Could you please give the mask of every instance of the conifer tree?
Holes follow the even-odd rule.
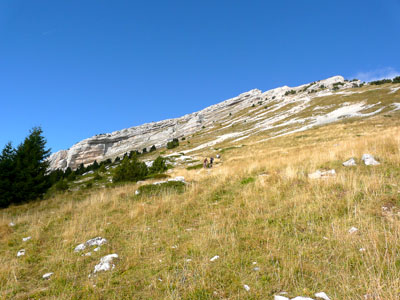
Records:
[[[13,202],[18,203],[25,201],[32,200],[41,196],[50,186],[49,180],[46,174],[49,166],[47,159],[50,153],[50,149],[46,149],[46,139],[42,136],[43,130],[39,127],[34,127],[30,132],[29,136],[18,147],[16,151],[16,175],[14,199]]]
[[[12,203],[14,198],[14,184],[16,176],[15,159],[16,154],[13,148],[11,143],[8,143],[1,152],[0,157],[0,207],[5,207]]]

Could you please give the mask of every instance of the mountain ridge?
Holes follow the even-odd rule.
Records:
[[[265,131],[283,126],[279,123],[307,108],[310,101],[323,97],[327,97],[339,93],[343,90],[363,86],[359,80],[348,81],[341,76],[334,76],[326,79],[294,87],[283,86],[263,92],[258,89],[253,89],[237,96],[207,107],[199,111],[187,114],[181,117],[152,122],[104,134],[97,135],[80,141],[67,150],[61,150],[51,155],[49,159],[50,163],[50,169],[65,169],[69,167],[75,170],[81,163],[85,165],[92,164],[95,160],[99,161],[120,156],[127,152],[150,147],[154,144],[157,148],[164,147],[171,139],[186,137],[199,132],[205,128],[215,127],[218,123],[222,126],[218,131],[242,122],[256,122],[252,128],[236,134],[237,139],[246,139],[246,133],[253,134],[256,127],[256,132]],[[250,107],[254,107],[247,117],[238,119],[231,116],[244,111]],[[285,125],[300,124],[309,120],[299,120],[294,118],[283,123]],[[258,114],[258,106],[266,104],[269,108]],[[285,113],[276,114],[284,105],[289,106]],[[353,107],[356,112],[366,107]],[[226,137],[230,138],[236,136],[233,134]]]

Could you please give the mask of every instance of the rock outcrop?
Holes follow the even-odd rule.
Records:
[[[179,138],[190,135],[202,129],[203,126],[208,126],[219,121],[227,116],[257,103],[262,100],[282,99],[291,98],[295,92],[297,98],[302,95],[311,95],[314,97],[331,91],[338,88],[349,88],[361,82],[353,82],[345,81],[342,76],[336,76],[327,79],[293,88],[286,86],[270,90],[263,93],[259,90],[255,89],[217,104],[208,107],[200,111],[183,116],[183,117],[145,124],[138,126],[125,129],[107,134],[100,134],[77,143],[67,150],[61,150],[51,155],[49,159],[50,163],[50,169],[65,169],[68,167],[75,169],[82,163],[86,165],[93,163],[95,160],[100,161],[110,158],[114,158],[132,150],[139,150],[155,145],[157,148],[165,146],[167,142],[174,138]]]

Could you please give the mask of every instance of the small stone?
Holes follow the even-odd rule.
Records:
[[[140,193],[139,189],[138,191],[137,189],[135,192],[135,195],[139,195]]]
[[[316,293],[315,296],[315,297],[320,298],[326,300],[330,300],[330,299],[325,292],[318,292],[320,293]]]
[[[252,262],[253,265],[256,265],[258,263],[256,262]]]
[[[88,252],[83,255],[85,256],[91,256],[93,254],[90,252]]]
[[[356,162],[354,158],[350,158],[350,159],[344,162],[343,161],[343,166],[347,166],[345,167],[352,166],[356,166]]]
[[[307,297],[298,296],[292,299],[293,300],[314,300],[314,299]]]
[[[365,252],[367,250],[364,248],[360,248],[359,251],[361,252]]]
[[[47,280],[55,273],[51,272],[48,272],[50,273],[46,273],[41,277],[46,280]]]
[[[191,259],[186,259],[186,262],[191,262],[193,260]]]
[[[8,224],[10,227],[14,227],[15,225],[15,223],[11,222]]]
[[[84,243],[80,244],[79,245],[75,247],[74,252],[78,252],[83,250],[87,247],[83,244]]]
[[[274,300],[291,300],[289,298],[282,296],[278,295],[274,295]]]
[[[100,271],[107,271],[111,269],[114,269],[115,266],[112,262],[114,258],[118,258],[118,255],[116,254],[110,254],[105,256],[100,259],[100,263],[96,265],[94,269],[94,273],[96,273]]]
[[[254,271],[259,271],[261,269],[258,267],[253,268]]]
[[[93,251],[98,252],[100,249],[100,247],[95,247],[97,248],[93,249]]]
[[[363,154],[362,158],[362,162],[363,161],[365,165],[372,165],[372,166],[376,165],[380,165],[381,164],[377,161],[375,159],[372,155],[368,154]]]
[[[26,237],[21,240],[24,242],[29,241],[31,238],[31,236],[27,237]]]
[[[249,286],[245,284],[246,285],[243,285],[244,288],[247,292],[250,291],[250,287]]]
[[[348,232],[351,234],[355,233],[359,230],[355,227],[351,227]]]
[[[25,249],[22,249],[18,251],[17,256],[18,257],[26,255],[25,254]]]
[[[316,179],[332,177],[336,176],[336,171],[334,169],[327,171],[322,171],[318,170],[315,172],[307,175],[311,179]]]
[[[213,257],[209,260],[212,262],[220,258],[217,254],[216,256]]]

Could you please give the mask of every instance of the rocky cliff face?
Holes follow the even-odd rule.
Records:
[[[270,90],[263,93],[259,90],[255,89],[197,112],[189,114],[179,118],[144,124],[139,126],[129,128],[107,134],[98,135],[84,140],[74,145],[70,149],[59,151],[51,155],[49,159],[51,169],[64,169],[68,167],[75,169],[82,163],[85,165],[93,163],[96,159],[98,162],[110,158],[114,158],[132,150],[139,150],[150,147],[154,144],[157,148],[165,146],[167,142],[174,138],[179,138],[190,135],[202,129],[203,126],[208,126],[224,118],[229,114],[233,114],[254,104],[262,100],[280,99],[284,100],[293,97],[294,91],[297,97],[313,97],[331,92],[334,88],[338,89],[349,88],[361,82],[346,82],[342,76],[336,76],[307,85],[291,88],[286,86]]]

